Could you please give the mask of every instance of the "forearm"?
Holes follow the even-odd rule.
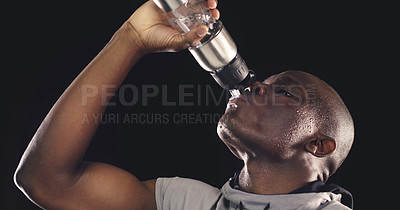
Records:
[[[134,37],[135,33],[129,25],[124,24],[115,34],[108,44],[104,48],[70,85],[58,100],[48,114],[34,136],[24,154],[19,167],[24,172],[30,176],[38,175],[44,179],[50,178],[64,179],[70,176],[74,176],[85,152],[95,132],[99,122],[90,117],[83,121],[85,116],[91,116],[103,113],[106,107],[105,101],[108,101],[111,93],[117,89],[124,79],[131,68],[142,56],[139,41]],[[89,98],[85,96],[86,91],[98,91],[98,94],[91,94]],[[107,95],[103,95],[102,90],[104,86],[112,88],[107,88]],[[90,87],[88,90],[83,87]]]

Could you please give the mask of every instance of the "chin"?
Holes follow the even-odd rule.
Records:
[[[217,132],[222,141],[226,144],[236,144],[234,145],[241,144],[243,140],[244,141],[243,137],[246,136],[244,129],[246,127],[244,124],[244,120],[240,119],[236,110],[227,110],[223,116],[221,118],[218,123],[217,128]]]
[[[232,131],[236,130],[235,127],[237,127],[240,123],[238,119],[237,112],[238,111],[233,108],[227,108],[224,114],[220,119],[218,123],[217,130],[217,132],[221,139],[226,137],[226,135],[229,135],[229,137],[232,137]]]
[[[220,119],[217,126],[217,133],[220,139],[224,141],[226,141],[224,140],[230,138],[230,135],[227,133],[229,133],[229,129],[225,122],[226,114],[224,114]]]
[[[217,130],[217,132],[219,137],[222,141],[232,153],[234,155],[239,159],[243,160],[241,157],[240,153],[238,151],[238,145],[242,144],[241,143],[239,139],[235,137],[234,133],[232,131],[227,125],[223,119],[225,115],[224,115],[218,123]]]

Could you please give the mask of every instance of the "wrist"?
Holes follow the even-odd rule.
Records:
[[[127,37],[132,47],[136,48],[137,52],[139,53],[141,57],[149,53],[147,51],[145,46],[141,39],[141,38],[139,34],[133,26],[129,21],[124,22],[120,30],[123,30],[123,32]]]

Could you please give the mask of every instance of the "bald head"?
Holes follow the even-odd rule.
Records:
[[[312,113],[315,117],[315,122],[313,123],[317,128],[317,133],[323,137],[330,138],[335,141],[335,149],[331,155],[325,159],[327,173],[331,175],[336,171],[346,158],[351,148],[354,137],[354,127],[351,115],[343,101],[336,91],[329,85],[317,77],[308,73],[300,71],[287,71],[280,74],[272,76],[266,80],[266,83],[273,83],[282,78],[286,77],[294,78],[301,83],[300,85],[304,87],[307,93],[305,98],[304,109],[309,110],[308,114]]]
[[[254,158],[262,156],[268,161],[276,161],[282,163],[287,163],[292,161],[305,160],[304,162],[313,162],[307,167],[313,167],[324,181],[337,170],[344,160],[349,152],[354,138],[354,128],[352,118],[347,108],[340,97],[332,87],[313,75],[300,71],[287,71],[270,77],[263,82],[254,83],[251,92],[245,92],[242,99],[236,99],[229,102],[225,115],[221,118],[218,128],[219,135],[235,155],[242,159],[252,154]]]

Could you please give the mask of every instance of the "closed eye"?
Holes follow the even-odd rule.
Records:
[[[285,90],[281,89],[282,90],[277,90],[276,93],[287,97],[292,97],[293,95]]]

